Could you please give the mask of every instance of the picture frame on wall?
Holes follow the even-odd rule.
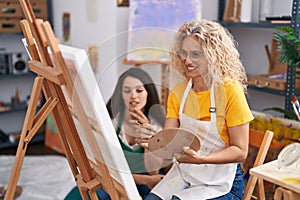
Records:
[[[118,7],[125,6],[127,6],[128,8],[129,4],[129,0],[117,0],[117,3]]]

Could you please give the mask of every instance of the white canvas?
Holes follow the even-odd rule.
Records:
[[[88,158],[96,165],[103,160],[108,169],[111,176],[125,188],[127,195],[129,199],[140,199],[136,186],[119,142],[114,128],[110,118],[104,101],[90,64],[85,50],[63,45],[59,45],[59,48],[64,58],[70,75],[74,84],[74,95],[70,95],[63,87],[63,91],[70,109],[74,121]],[[80,116],[80,110],[77,105],[73,105],[74,99],[78,97],[84,111],[84,116]],[[101,171],[101,169],[95,169],[95,171]],[[90,141],[91,135],[94,140]]]

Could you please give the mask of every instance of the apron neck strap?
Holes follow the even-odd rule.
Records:
[[[211,118],[211,122],[216,122],[216,109],[215,102],[214,87],[214,83],[213,83],[211,88],[210,91],[210,100],[211,106],[209,110],[210,112]],[[188,82],[185,90],[181,101],[179,113],[183,113],[183,109],[189,92],[192,86],[192,79],[190,79],[189,82]]]
[[[192,79],[190,79],[187,85],[185,90],[181,101],[179,113],[183,113],[183,110],[186,99],[190,90],[192,86]]]
[[[211,118],[211,122],[216,122],[216,110],[215,99],[214,88],[214,84],[213,82],[210,92],[210,100],[211,106],[209,110],[210,112]]]

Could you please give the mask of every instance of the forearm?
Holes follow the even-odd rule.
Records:
[[[163,177],[163,175],[151,175],[137,174],[133,174],[133,176],[134,180],[137,185],[145,185],[150,189],[152,189]]]
[[[229,147],[228,147],[221,151],[210,154],[202,158],[204,163],[212,163],[216,164],[229,163],[235,163],[244,161],[246,159],[248,152],[249,129],[249,128],[249,123],[244,124],[228,128],[230,138],[230,142]]]
[[[191,149],[187,149],[183,155],[180,155],[176,157],[179,162],[187,163],[202,164],[215,164],[234,163],[241,162],[246,159],[248,151],[249,129],[249,125],[248,123],[237,126],[228,128],[229,131],[230,141],[229,147],[226,147],[225,149],[202,156],[201,156],[196,152]]]
[[[137,185],[140,184],[146,185],[150,177],[150,175],[140,174],[132,174],[135,182]]]
[[[212,153],[207,155],[208,156],[199,157],[199,164],[217,164],[232,163],[236,163],[244,161],[246,159],[247,153],[241,149],[235,146],[231,146],[221,151]]]

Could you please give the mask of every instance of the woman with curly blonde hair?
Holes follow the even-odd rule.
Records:
[[[183,149],[184,154],[176,155],[171,169],[161,182],[153,188],[146,200],[159,199],[189,199],[241,199],[244,186],[240,163],[247,157],[248,147],[249,123],[253,118],[245,97],[247,78],[237,49],[232,35],[218,23],[207,20],[199,20],[186,23],[177,32],[171,54],[171,67],[183,76],[185,80],[175,85],[169,93],[167,108],[167,114],[164,129],[179,127],[192,131],[200,138],[201,144],[200,150],[196,151],[187,147]]]

